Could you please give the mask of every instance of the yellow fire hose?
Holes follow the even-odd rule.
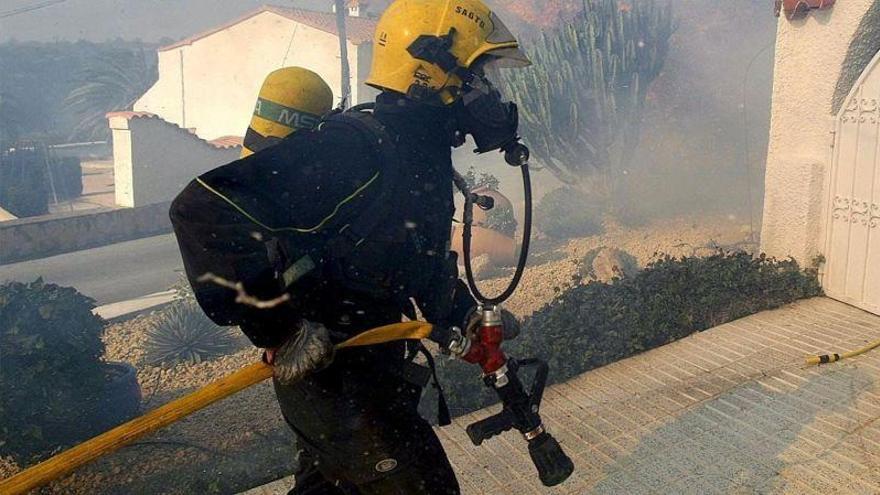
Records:
[[[817,365],[831,363],[863,354],[880,346],[880,339],[867,345],[859,349],[840,354],[820,355],[808,356],[805,361],[807,365]]]
[[[146,435],[156,431],[233,394],[272,377],[274,371],[270,365],[261,362],[249,365],[238,371],[219,379],[192,393],[157,408],[143,415],[71,448],[0,482],[0,495],[19,495],[44,485],[102,456],[112,452]],[[369,330],[337,345],[336,349],[365,346],[400,340],[412,340],[428,338],[433,328],[431,324],[422,322],[404,322]]]

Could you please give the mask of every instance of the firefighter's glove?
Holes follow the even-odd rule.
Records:
[[[521,325],[517,317],[507,310],[502,308],[501,312],[501,316],[504,330],[503,334],[504,340],[508,341],[516,338],[520,333],[521,329]],[[468,314],[465,325],[465,335],[471,338],[476,334],[476,331],[482,322],[482,313],[475,308]]]
[[[296,335],[275,351],[273,361],[275,378],[283,385],[292,385],[303,379],[307,375],[324,369],[332,363],[334,355],[334,346],[330,339],[328,329],[321,324],[302,320],[296,331]]]

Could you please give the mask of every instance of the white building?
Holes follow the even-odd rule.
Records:
[[[224,136],[242,136],[248,124],[259,89],[265,76],[272,71],[285,66],[301,66],[319,73],[331,87],[338,102],[341,97],[341,71],[335,14],[274,6],[264,6],[226,24],[158,49],[159,80],[133,106],[134,111],[151,113],[209,140]],[[364,16],[366,1],[350,1],[346,29],[348,55],[351,72],[351,102],[358,103],[372,99],[376,92],[363,84],[370,68],[375,20]]]
[[[805,265],[818,260],[823,287],[827,295],[880,315],[880,102],[880,4],[880,0],[846,0],[796,19],[780,18],[776,44],[770,141],[765,182],[766,190],[762,234],[762,250],[777,257],[792,256]]]

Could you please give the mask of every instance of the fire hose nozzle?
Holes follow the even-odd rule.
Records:
[[[528,442],[530,456],[544,486],[554,486],[563,482],[572,474],[574,467],[572,462],[552,435],[547,432],[539,412],[541,402],[546,382],[548,369],[545,362],[535,358],[518,361],[512,358],[505,367],[504,380],[499,382],[494,375],[486,375],[483,380],[496,391],[503,404],[503,411],[467,426],[466,432],[474,445],[480,445],[486,440],[511,429],[517,429]],[[534,366],[536,370],[530,392],[526,392],[518,376],[518,370],[523,366]]]
[[[542,484],[549,487],[558,485],[565,481],[573,473],[574,465],[570,458],[565,454],[557,440],[546,432],[543,432],[533,439],[529,440],[528,447],[530,456],[535,466]]]

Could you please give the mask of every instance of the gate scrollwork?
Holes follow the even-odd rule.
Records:
[[[834,220],[839,220],[845,223],[858,224],[871,228],[880,228],[880,205],[856,198],[851,198],[843,197],[838,195],[833,198],[831,215]]]
[[[843,114],[841,118],[841,122],[859,122],[864,123],[869,121],[877,124],[880,116],[880,103],[877,98],[861,98],[857,96],[852,98],[848,101]]]

